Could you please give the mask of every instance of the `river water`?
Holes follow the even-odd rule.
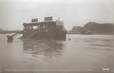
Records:
[[[0,59],[0,63],[1,69],[0,67],[1,72],[8,73],[24,72],[37,73],[41,72],[50,73],[69,73],[73,72],[76,73],[110,73],[114,72],[114,35],[67,35],[67,39],[65,41],[43,40],[24,40],[18,39],[18,36],[15,36],[13,42],[7,42],[7,40],[6,35],[0,35],[0,54],[1,52]]]

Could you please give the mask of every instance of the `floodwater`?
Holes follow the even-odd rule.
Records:
[[[114,35],[67,35],[67,39],[64,41],[45,40],[24,40],[18,39],[18,37],[16,35],[13,42],[7,42],[7,40],[6,35],[0,35],[0,54],[1,52],[0,59],[0,63],[1,69],[0,67],[1,72],[7,73],[11,73],[14,72],[14,73],[18,72],[23,73],[27,72],[32,73],[38,73],[42,72],[47,73],[73,73],[110,73],[114,72]]]

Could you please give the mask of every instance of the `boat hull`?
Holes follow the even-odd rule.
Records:
[[[50,39],[55,40],[65,40],[66,38],[66,33],[64,32],[43,32],[31,31],[33,32],[30,31],[28,32],[23,33],[23,38],[25,39],[29,39],[42,40],[42,39],[49,40],[47,39],[52,40]]]

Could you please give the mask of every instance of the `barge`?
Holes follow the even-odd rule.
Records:
[[[45,16],[44,21],[40,21],[39,23],[38,18],[32,19],[30,23],[23,23],[24,29],[23,34],[23,38],[28,39],[39,39],[39,40],[43,39],[47,39],[48,41],[48,39],[59,40],[65,40],[66,38],[66,31],[64,25],[64,23],[60,20],[55,20],[54,22],[53,17],[46,17]]]

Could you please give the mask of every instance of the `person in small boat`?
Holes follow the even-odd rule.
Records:
[[[7,41],[13,41],[13,37],[9,35],[7,37]]]

